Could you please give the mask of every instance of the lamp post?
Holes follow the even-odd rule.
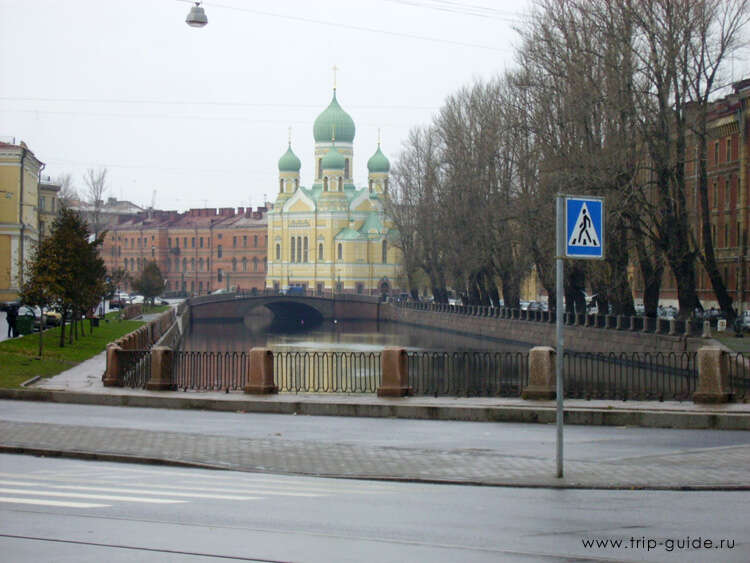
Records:
[[[196,1],[194,6],[191,8],[189,13],[185,20],[188,25],[192,27],[200,28],[205,26],[208,22],[204,9],[200,6],[201,2]]]

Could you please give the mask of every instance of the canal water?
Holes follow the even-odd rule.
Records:
[[[400,346],[412,351],[495,351],[512,352],[527,351],[531,346],[462,335],[454,333],[389,322],[355,321],[325,321],[316,327],[306,327],[297,323],[272,322],[269,316],[246,317],[245,322],[194,322],[182,343],[182,349],[188,351],[199,351],[234,352],[247,351],[254,347],[267,347],[275,351],[321,351],[378,352],[387,346]]]

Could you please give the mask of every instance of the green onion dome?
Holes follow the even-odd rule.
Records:
[[[299,158],[294,154],[290,145],[285,154],[279,159],[278,166],[279,172],[299,172],[301,168],[301,162]]]
[[[367,162],[368,171],[371,173],[388,173],[390,169],[390,165],[389,161],[386,157],[381,150],[380,145],[378,145],[377,151],[373,155]]]
[[[315,142],[330,142],[334,140],[334,135],[336,140],[347,143],[352,143],[355,136],[355,126],[353,121],[349,114],[342,109],[337,100],[335,88],[333,98],[330,104],[315,120],[313,130]]]
[[[322,170],[345,170],[345,157],[338,152],[335,146],[333,146],[322,159]]]

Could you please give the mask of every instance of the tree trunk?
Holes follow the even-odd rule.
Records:
[[[65,344],[65,329],[67,317],[67,313],[64,307],[61,316],[61,327],[59,345],[60,348],[63,348]]]

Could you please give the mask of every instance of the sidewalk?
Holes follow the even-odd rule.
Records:
[[[236,470],[341,477],[490,485],[548,487],[683,489],[750,489],[750,435],[734,433],[729,447],[705,447],[693,446],[675,451],[657,441],[650,445],[649,454],[567,460],[565,479],[555,479],[553,450],[545,446],[544,455],[474,447],[440,449],[419,447],[385,447],[365,437],[356,442],[312,441],[202,434],[181,431],[181,425],[157,431],[130,426],[117,428],[84,425],[12,421],[0,414],[0,451],[136,462],[162,463]],[[107,360],[104,353],[28,390],[0,390],[0,398],[66,403],[253,413],[291,414],[454,421],[555,423],[555,401],[533,402],[510,398],[380,398],[369,395],[282,394],[256,397],[239,393],[154,392],[120,388],[104,388],[100,380]],[[670,402],[633,402],[566,400],[566,425],[604,425],[621,427],[750,429],[750,404],[705,405]],[[529,437],[541,430],[553,440],[553,426],[530,425]],[[490,425],[488,431],[503,432],[503,425]],[[314,419],[302,417],[296,420],[303,426]],[[647,437],[665,431],[643,430]]]

